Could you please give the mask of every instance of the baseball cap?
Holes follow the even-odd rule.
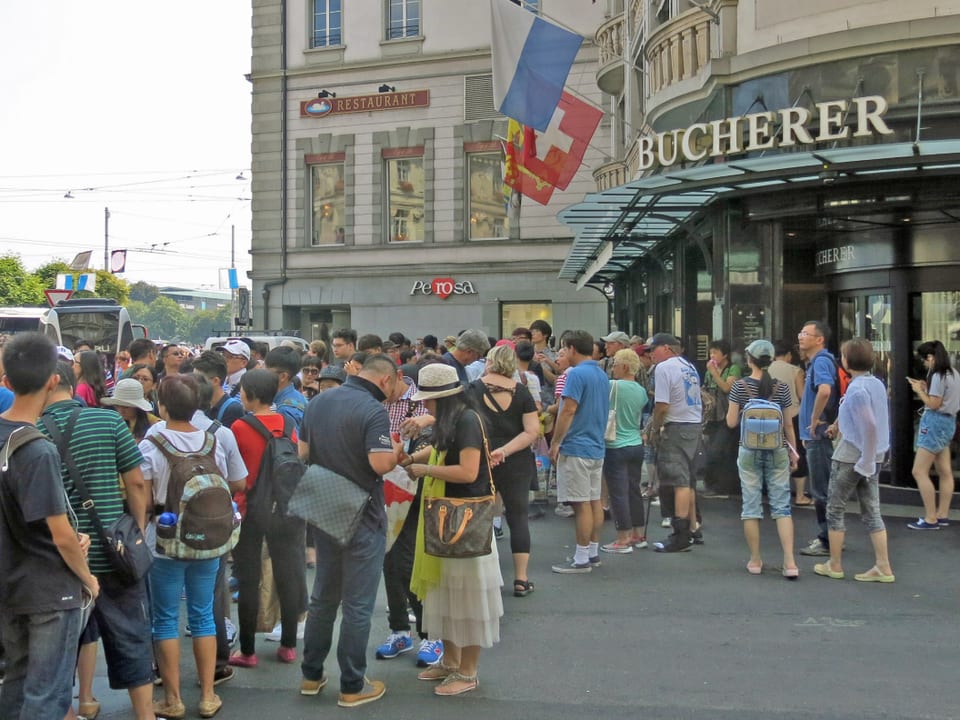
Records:
[[[74,353],[68,348],[59,344],[56,348],[57,352],[58,359],[65,362],[72,363],[74,358]]]
[[[330,379],[338,382],[342,384],[346,381],[346,372],[341,366],[333,365],[328,365],[322,369],[319,375],[319,380]]]
[[[640,343],[633,346],[633,350],[639,355],[643,355],[651,349],[647,344]]]
[[[615,342],[628,347],[630,346],[630,337],[625,333],[621,331],[611,332],[609,335],[600,338],[605,342]]]
[[[767,340],[761,339],[757,339],[752,342],[746,347],[746,351],[751,357],[756,358],[767,357],[771,358],[775,357],[775,350],[773,344]]]
[[[656,333],[650,340],[648,344],[651,349],[661,346],[679,346],[681,343],[676,337],[668,333]]]
[[[250,348],[244,341],[237,339],[231,339],[218,349],[223,352],[229,353],[233,355],[242,356],[248,360],[250,359]]]

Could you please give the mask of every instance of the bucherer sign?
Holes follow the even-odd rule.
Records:
[[[802,107],[794,107],[693,124],[685,128],[639,138],[639,169],[647,170],[656,162],[663,166],[671,166],[681,161],[694,162],[707,158],[774,148],[813,144],[859,137],[867,137],[873,134],[888,135],[893,133],[882,118],[889,106],[883,96],[865,96],[851,99],[816,103],[815,111]],[[844,120],[848,112],[856,116],[854,127],[847,126]],[[815,117],[817,121],[808,129]]]

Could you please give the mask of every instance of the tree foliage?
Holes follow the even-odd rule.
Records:
[[[0,255],[0,305],[7,306],[45,306],[44,286],[38,277],[27,271],[18,255],[12,254]]]
[[[78,291],[73,296],[78,298],[91,297],[111,298],[126,306],[133,322],[147,326],[149,337],[200,344],[216,330],[224,330],[232,327],[232,308],[228,305],[220,309],[187,311],[173,300],[160,294],[158,287],[142,281],[132,284],[105,270],[87,270],[96,273],[96,292]],[[15,254],[0,255],[0,306],[46,306],[44,290],[56,288],[57,274],[72,273],[75,279],[82,273],[72,271],[63,259],[54,259],[31,272],[27,271],[20,257]]]

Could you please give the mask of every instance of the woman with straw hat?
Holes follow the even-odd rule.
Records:
[[[462,559],[441,558],[426,555],[424,546],[422,515],[417,538],[411,588],[423,602],[423,628],[431,639],[442,639],[445,651],[441,662],[421,672],[418,679],[442,681],[434,691],[439,696],[459,695],[478,688],[477,670],[481,648],[488,648],[499,641],[499,618],[504,614],[500,590],[502,584],[496,542],[487,556]],[[469,406],[455,368],[438,362],[423,367],[419,375],[419,389],[412,400],[424,402],[428,410],[436,419],[433,447],[419,451],[403,462],[412,478],[424,478],[423,497],[482,497],[491,493],[491,476],[485,450],[485,432],[479,414]]]
[[[145,399],[143,385],[139,380],[132,378],[125,378],[116,383],[112,397],[106,397],[101,400],[102,405],[115,408],[124,419],[137,442],[143,439],[149,427],[160,421],[160,418],[152,413],[153,408],[150,402]]]

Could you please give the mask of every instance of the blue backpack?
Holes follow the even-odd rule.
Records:
[[[781,448],[784,440],[783,427],[784,420],[781,406],[773,400],[753,397],[744,404],[741,415],[740,424],[740,441],[741,447],[751,450],[775,450]],[[747,391],[751,392],[753,387],[748,383],[744,382]],[[774,381],[773,390],[775,390],[779,381]]]

